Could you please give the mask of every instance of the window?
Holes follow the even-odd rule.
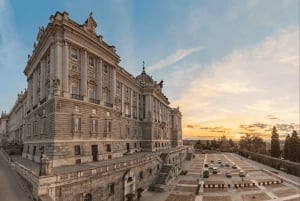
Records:
[[[149,175],[152,175],[152,168],[149,168]]]
[[[142,170],[139,174],[139,177],[141,181],[143,178],[143,172]]]
[[[125,115],[129,115],[129,104],[125,104]]]
[[[88,92],[89,94],[89,98],[91,98],[95,99],[96,97],[96,90],[94,88],[90,88]]]
[[[111,132],[111,122],[109,120],[105,120],[105,128],[104,132],[109,133]]]
[[[33,155],[37,154],[36,153],[36,146],[34,146],[33,149]]]
[[[90,66],[94,66],[95,64],[95,62],[94,57],[90,56],[89,57],[89,64]]]
[[[106,150],[107,152],[111,152],[111,145],[109,144],[106,145]]]
[[[71,56],[72,58],[77,60],[78,56],[78,50],[74,48],[72,48],[71,51]]]
[[[29,153],[30,147],[28,144],[27,149],[27,153]]]
[[[98,121],[96,119],[92,119],[91,124],[91,132],[97,132],[97,127]]]
[[[78,91],[78,85],[76,83],[72,83],[71,88],[71,94],[77,94],[78,96],[79,92],[78,94],[79,89]]]
[[[126,136],[129,137],[130,132],[130,128],[128,127],[126,127]]]
[[[76,132],[80,131],[81,129],[81,118],[79,117],[75,117],[73,120],[73,131]]]
[[[34,122],[33,125],[33,134],[36,135],[37,133],[37,122]]]
[[[107,65],[104,65],[104,72],[107,73],[108,72],[108,68]]]
[[[81,154],[80,151],[80,145],[75,145],[74,148],[75,155],[80,155]]]
[[[113,183],[109,184],[109,192],[110,194],[114,194],[115,192],[115,185],[116,184]]]

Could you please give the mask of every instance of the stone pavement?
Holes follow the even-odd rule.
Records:
[[[9,163],[4,157],[1,152],[0,154],[0,200],[7,201],[31,201],[32,199],[31,194],[29,193],[26,185],[19,175],[13,170],[11,168]]]
[[[155,200],[160,201],[184,201],[188,200],[203,201],[247,201],[260,200],[295,201],[300,201],[300,192],[298,187],[299,183],[299,178],[292,175],[288,175],[287,178],[283,173],[275,174],[270,171],[275,171],[270,168],[250,160],[245,159],[236,154],[224,153],[215,153],[211,154],[196,154],[195,160],[183,162],[184,167],[183,170],[188,170],[187,175],[181,175],[173,181],[173,183],[166,187],[165,191],[161,193],[153,192],[143,192],[142,201],[151,201]],[[209,163],[213,160],[214,162],[214,166],[218,168],[218,173],[214,174],[210,173],[210,177],[206,179],[199,176],[205,163]],[[232,167],[219,167],[219,165],[216,161],[220,159],[224,162],[228,162],[236,164],[238,169],[232,169]],[[247,174],[245,180],[241,180],[239,176],[239,169],[244,170]],[[258,182],[276,181],[280,181],[280,179],[286,180],[282,183],[270,184],[263,184]],[[212,187],[208,187],[208,183],[211,186],[217,184],[225,184],[225,186],[220,188]],[[226,178],[225,174],[226,170],[232,172],[232,178]],[[197,194],[195,182],[199,182],[201,186]],[[234,187],[234,184],[244,186],[247,182],[251,187]],[[204,188],[205,183],[207,188]],[[267,171],[262,169],[269,169]]]

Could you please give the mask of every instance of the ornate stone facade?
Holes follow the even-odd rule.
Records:
[[[118,157],[135,152],[147,151],[151,152],[163,150],[182,145],[181,132],[181,114],[179,110],[170,108],[168,100],[162,92],[163,83],[154,81],[143,69],[141,74],[135,77],[118,65],[120,59],[116,52],[115,47],[107,44],[102,40],[102,36],[96,35],[95,29],[97,25],[91,14],[82,26],[70,19],[68,13],[57,13],[50,17],[50,21],[46,28],[40,28],[33,53],[30,57],[24,72],[27,77],[28,84],[27,97],[27,108],[24,127],[24,146],[23,157],[39,162],[41,149],[52,160],[54,167],[109,159]]]
[[[91,13],[84,24],[79,24],[69,18],[68,12],[58,12],[50,17],[50,21],[46,28],[40,27],[32,55],[29,55],[27,65],[24,72],[27,77],[27,89],[25,98],[22,102],[23,115],[22,122],[22,135],[24,146],[22,156],[30,160],[40,163],[44,155],[52,164],[53,171],[48,175],[32,180],[33,177],[27,178],[33,185],[33,191],[36,196],[49,196],[53,200],[87,200],[91,199],[100,200],[130,200],[131,193],[136,200],[140,191],[147,188],[156,181],[162,167],[169,166],[163,170],[168,170],[163,182],[167,183],[179,174],[182,162],[187,154],[187,149],[182,146],[181,115],[179,108],[170,108],[168,98],[162,93],[163,81],[156,82],[146,73],[144,65],[140,75],[135,77],[119,66],[120,57],[116,53],[116,48],[104,42],[102,36],[95,33],[97,25]],[[95,168],[88,166],[82,170],[76,170],[79,164],[89,164],[94,162]],[[60,172],[65,166],[74,167],[74,171]],[[24,173],[21,167],[18,172]],[[135,159],[127,163],[133,156]]]

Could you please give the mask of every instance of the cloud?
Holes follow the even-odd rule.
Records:
[[[173,72],[170,76],[169,80],[176,79],[176,82],[181,83],[189,82],[189,85],[181,88],[179,84],[176,89],[178,92],[174,105],[179,105],[183,114],[183,119],[186,123],[193,122],[194,124],[207,121],[215,121],[220,123],[222,119],[231,119],[236,124],[244,122],[251,123],[259,121],[265,121],[269,123],[278,123],[280,118],[282,122],[292,123],[293,122],[298,123],[299,117],[299,99],[298,66],[292,63],[299,61],[299,56],[295,56],[295,53],[299,52],[299,33],[296,27],[290,27],[286,29],[278,31],[267,37],[262,41],[254,46],[234,50],[229,54],[221,59],[201,67],[201,71],[194,70],[189,72],[182,73],[186,65],[177,68],[179,73]],[[277,117],[279,119],[269,121],[265,118],[269,113]],[[196,66],[196,63],[190,63],[191,66]],[[179,78],[177,74],[185,74]],[[224,124],[229,123],[224,120]]]
[[[151,72],[152,71],[166,67],[176,63],[177,62],[194,53],[204,48],[202,47],[196,47],[194,48],[185,49],[181,49],[177,50],[174,54],[168,56],[162,60],[158,61],[156,64],[152,65],[147,68],[147,71]]]

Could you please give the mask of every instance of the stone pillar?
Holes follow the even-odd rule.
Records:
[[[116,95],[116,68],[114,67],[112,67],[112,71],[111,86],[111,101],[109,101],[115,105],[115,102],[114,102]]]
[[[122,116],[126,116],[125,115],[124,106],[125,108],[124,101],[124,85],[122,82],[121,89],[121,106]]]
[[[54,52],[55,54],[54,47],[54,46],[55,45],[51,44],[50,49],[50,74],[49,78],[50,82],[50,88],[48,96],[49,96],[49,100],[52,96],[53,98],[53,80],[55,76],[53,75],[55,74],[54,69],[55,68],[54,61],[54,56],[55,58]]]
[[[131,119],[133,116],[133,89],[130,88],[130,104],[129,111],[130,109],[129,114],[131,115]]]
[[[136,116],[139,121],[139,95],[136,91],[136,101],[137,99],[136,104]]]
[[[54,94],[59,95],[62,90],[62,57],[62,46],[61,42],[57,41],[55,44],[55,67],[54,71],[55,73],[53,87],[54,87],[53,89],[57,92]]]
[[[87,72],[87,52],[84,48],[82,51],[81,57],[82,55],[81,68],[81,95],[84,96],[84,99],[88,98],[87,97],[87,75],[88,77]]]
[[[102,61],[101,59],[97,59],[96,66],[97,70],[96,71],[97,87],[97,91],[96,96],[97,99],[101,100],[102,94]]]
[[[36,98],[37,100],[37,72],[34,70],[32,74],[32,90],[31,92],[33,97],[32,101],[33,103],[32,102],[33,106],[35,106],[37,102]]]
[[[68,94],[69,90],[69,81],[68,77],[69,67],[69,50],[68,43],[65,41],[64,40],[63,52],[62,75],[62,87],[64,98]]]
[[[27,97],[28,97],[27,99],[27,103],[28,109],[32,109],[32,99],[31,101],[32,92],[33,88],[32,90],[32,81],[33,83],[32,77],[34,76],[31,75],[28,80],[28,93]]]
[[[40,82],[40,94],[41,100],[44,99],[45,95],[46,85],[45,86],[46,77],[45,79],[46,66],[46,62],[44,58],[43,61],[42,59],[40,63],[41,67]]]

